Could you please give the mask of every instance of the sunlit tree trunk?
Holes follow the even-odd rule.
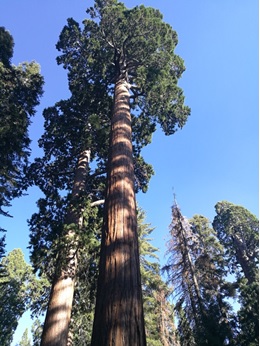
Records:
[[[119,80],[115,86],[114,109],[111,124],[111,132],[108,171],[107,192],[100,258],[100,270],[98,283],[96,307],[92,339],[92,346],[131,346],[146,345],[142,300],[138,242],[137,231],[137,219],[134,186],[134,173],[132,156],[131,125],[128,84],[123,80]]]
[[[83,219],[82,214],[82,206],[76,203],[85,190],[86,180],[88,168],[90,152],[86,150],[80,155],[75,173],[74,182],[72,192],[72,201],[67,214],[65,222],[67,229],[67,231],[65,226],[65,237],[63,253],[60,252],[56,268],[56,274],[53,281],[47,312],[45,320],[41,342],[41,346],[66,346],[68,340],[69,326],[71,314],[73,297],[74,293],[75,277],[77,266],[77,237],[75,227],[81,228]]]

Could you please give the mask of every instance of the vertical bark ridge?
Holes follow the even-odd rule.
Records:
[[[111,131],[107,187],[107,196],[106,200],[101,249],[100,268],[95,316],[92,339],[92,346],[141,346],[146,345],[143,315],[139,256],[137,228],[136,206],[134,188],[134,173],[132,153],[132,139],[131,120],[129,102],[129,92],[127,83],[121,80],[117,82],[115,87],[114,108],[111,124]]]

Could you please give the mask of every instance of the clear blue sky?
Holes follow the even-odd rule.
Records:
[[[171,24],[178,34],[179,42],[176,52],[184,59],[186,68],[180,83],[186,97],[186,103],[191,109],[191,115],[185,127],[174,135],[166,138],[160,131],[154,135],[152,144],[143,151],[146,160],[153,165],[156,173],[151,181],[149,191],[137,197],[139,205],[146,211],[147,217],[146,221],[156,228],[153,234],[154,245],[160,248],[161,261],[164,262],[165,243],[168,236],[168,227],[171,221],[171,208],[174,192],[184,215],[191,218],[194,214],[201,214],[213,220],[214,216],[214,204],[223,199],[243,206],[258,216],[258,16],[258,0],[230,0],[143,0],[143,5],[158,8],[163,13],[165,21]],[[0,0],[0,25],[8,29],[13,36],[15,43],[13,63],[35,60],[41,65],[41,70],[45,79],[44,94],[30,130],[32,141],[32,157],[42,154],[37,147],[37,141],[43,131],[42,110],[60,100],[69,97],[66,74],[61,66],[57,66],[55,59],[58,53],[55,48],[60,32],[69,16],[80,22],[85,18],[85,10],[93,1],[73,0]],[[28,262],[28,229],[26,221],[36,209],[35,202],[40,196],[36,188],[28,190],[28,196],[15,200],[11,209],[12,219],[0,217],[1,226],[7,229],[7,251],[20,247],[25,253]],[[126,0],[126,6],[131,7],[142,3],[134,0]]]

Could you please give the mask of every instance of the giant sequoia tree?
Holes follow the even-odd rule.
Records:
[[[104,176],[106,169],[108,141],[109,117],[112,103],[106,89],[101,83],[90,81],[86,83],[84,89],[75,88],[74,78],[79,78],[80,72],[76,68],[73,74],[69,73],[70,99],[58,102],[53,106],[44,110],[45,121],[44,125],[45,131],[39,142],[44,151],[44,157],[36,159],[30,167],[29,175],[34,184],[40,187],[45,196],[38,201],[39,212],[34,214],[29,222],[31,231],[31,259],[36,270],[46,274],[52,284],[52,288],[43,333],[42,344],[51,343],[55,345],[65,344],[68,337],[70,317],[72,308],[72,302],[76,277],[78,282],[82,279],[82,274],[91,282],[78,285],[74,301],[77,306],[73,313],[80,314],[81,308],[78,300],[79,290],[92,290],[93,280],[87,270],[94,272],[91,264],[93,259],[92,254],[99,237],[99,216],[96,206],[102,203],[104,196]],[[135,165],[135,189],[145,191],[152,172],[151,166],[145,163],[137,150],[134,157]],[[79,26],[73,21],[69,21],[70,39],[74,39],[80,32]],[[75,330],[76,326],[71,326],[70,331]],[[79,260],[82,266],[77,269]],[[83,269],[83,263],[87,268]]]
[[[169,25],[162,22],[162,15],[156,10],[142,6],[129,10],[121,3],[114,1],[95,1],[95,7],[88,9],[92,19],[84,21],[85,27],[84,32],[87,42],[92,46],[92,58],[88,60],[89,64],[85,71],[91,71],[90,67],[94,65],[98,69],[102,68],[104,81],[110,89],[114,97],[114,104],[111,120],[111,125],[107,180],[107,189],[102,237],[96,307],[92,339],[92,345],[146,345],[145,336],[141,288],[134,181],[133,150],[132,143],[132,124],[138,124],[149,137],[154,130],[157,122],[161,125],[166,134],[171,134],[179,127],[183,127],[190,110],[183,105],[184,98],[180,89],[176,86],[177,81],[184,69],[182,60],[173,53],[177,42],[176,34]],[[131,120],[131,106],[136,108],[135,120]],[[140,137],[133,136],[137,143],[141,141]]]
[[[74,280],[78,249],[84,245],[78,236],[82,233],[82,214],[91,207],[91,203],[103,194],[96,183],[86,174],[79,194],[73,193],[73,188],[78,183],[75,179],[80,156],[87,150],[90,154],[90,160],[97,159],[98,167],[93,176],[97,177],[99,168],[107,170],[107,187],[101,249],[100,270],[92,344],[96,345],[121,344],[127,345],[132,344],[141,345],[145,344],[139,261],[135,196],[136,190],[141,189],[145,190],[152,171],[140,155],[141,148],[149,142],[158,122],[168,136],[184,125],[190,110],[183,105],[184,99],[181,89],[177,87],[177,82],[184,69],[183,61],[173,53],[178,40],[176,34],[168,24],[163,23],[161,14],[156,10],[142,6],[129,10],[123,4],[116,1],[96,1],[95,6],[87,11],[92,19],[85,20],[83,30],[73,19],[69,19],[61,34],[57,47],[61,54],[57,59],[68,71],[69,85],[72,95],[71,100],[60,103],[45,113],[46,120],[45,127],[47,131],[40,142],[46,153],[45,157],[36,161],[33,170],[35,179],[46,195],[45,200],[39,201],[40,214],[34,215],[30,223],[32,231],[31,244],[36,255],[37,248],[43,255],[57,256],[58,262],[51,261],[53,288],[59,280]],[[42,341],[43,345],[65,345],[68,332],[70,309],[60,294],[58,299],[50,300]],[[108,146],[106,134],[103,130],[109,123],[110,129],[110,141]],[[41,267],[40,258],[33,255],[36,266]],[[72,193],[64,198],[64,189]],[[114,98],[113,107],[109,105],[112,96]],[[108,160],[106,158],[106,148],[109,147]],[[52,113],[60,125],[53,121]],[[73,210],[73,218],[67,221]],[[57,167],[62,168],[57,175]],[[63,318],[62,312],[68,316]]]
[[[93,103],[92,92],[86,89],[84,94],[78,92],[76,96],[73,92],[69,100],[59,102],[53,107],[44,110],[45,124],[45,131],[39,142],[40,146],[44,148],[44,157],[36,159],[30,168],[30,176],[35,184],[41,188],[45,196],[38,201],[39,212],[34,214],[30,220],[32,259],[35,268],[46,274],[51,282],[52,286],[42,338],[42,345],[62,345],[67,343],[74,290],[77,271],[77,265],[80,255],[85,256],[90,250],[96,236],[94,219],[96,211],[93,205],[103,196],[102,179],[102,152],[106,152],[105,146],[100,145],[106,143],[106,114],[102,115],[100,108],[103,112],[109,104],[109,99],[102,95],[102,106],[97,106],[99,102],[97,91],[94,107]],[[90,173],[90,162],[97,157],[97,146],[99,155],[95,170]],[[90,218],[93,222],[89,223]]]

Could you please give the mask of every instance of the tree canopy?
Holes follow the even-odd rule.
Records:
[[[25,181],[25,171],[30,153],[30,140],[28,134],[28,128],[31,122],[31,118],[35,113],[35,108],[39,103],[40,96],[42,95],[43,78],[40,73],[40,68],[38,64],[34,62],[29,63],[25,62],[15,66],[11,64],[13,53],[14,42],[10,33],[4,28],[0,26],[0,91],[0,163],[0,214],[4,215],[8,215],[8,211],[2,209],[10,206],[10,202],[13,198],[21,195],[23,190],[26,186]]]

